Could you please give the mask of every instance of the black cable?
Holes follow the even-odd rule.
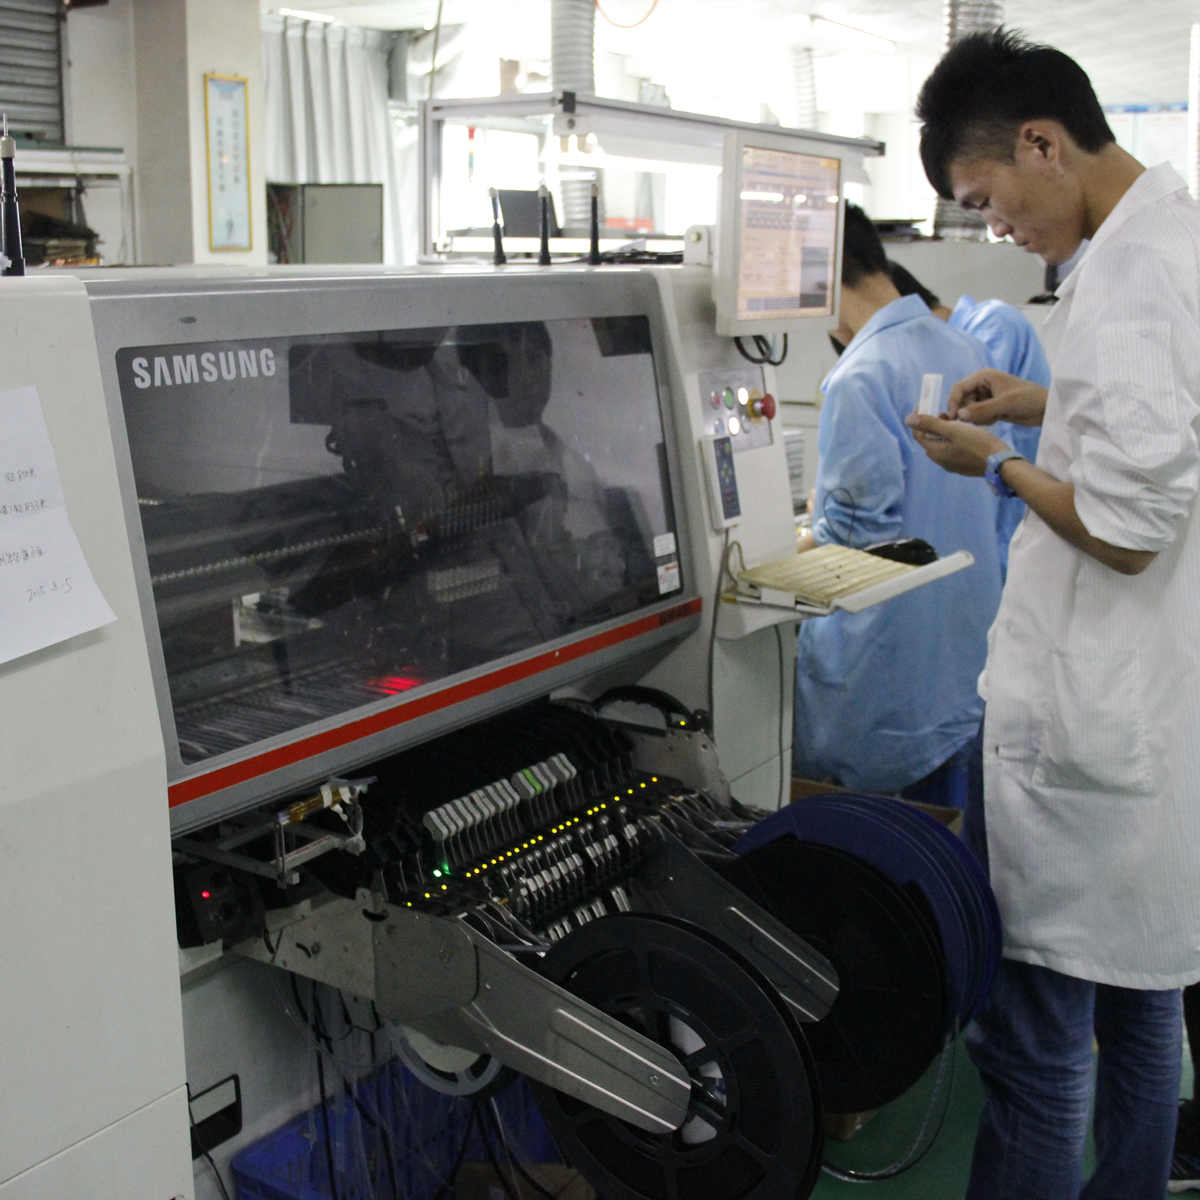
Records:
[[[780,365],[785,361],[788,351],[788,336],[785,332],[782,337],[782,346],[778,357],[772,357],[770,342],[762,335],[752,335],[752,339],[759,356],[752,355],[743,345],[740,337],[734,337],[733,341],[739,353],[748,361],[755,365],[769,365],[776,366]]]
[[[925,1158],[939,1137],[949,1110],[953,1089],[956,1059],[956,1042],[951,1036],[943,1050],[939,1067],[939,1078],[935,1082],[929,1105],[915,1139],[906,1157],[899,1162],[877,1171],[862,1171],[839,1167],[823,1162],[822,1171],[843,1182],[875,1182],[896,1177],[910,1170]],[[940,1077],[946,1070],[948,1062],[949,1076],[945,1089],[945,1096],[936,1126],[926,1139],[926,1128],[940,1089]]]
[[[764,363],[775,366],[781,365],[785,360],[788,352],[788,336],[785,332],[782,336],[781,348],[778,357],[772,357],[772,347],[768,339],[761,335],[755,335],[754,341],[756,346],[763,358]]]
[[[827,506],[831,498],[844,497],[842,501],[849,509],[849,524],[845,536],[842,540],[842,544],[849,546],[855,523],[857,507],[853,494],[846,488],[839,487],[827,492],[823,498],[821,517],[828,520]]]
[[[743,358],[755,365],[763,365],[763,359],[751,355],[743,346],[740,337],[734,337],[733,340],[736,348]]]
[[[780,782],[779,807],[786,806],[790,801],[790,774],[788,758],[785,754],[785,727],[784,714],[787,708],[787,690],[788,682],[785,667],[786,650],[783,635],[783,625],[776,625],[776,629],[779,653],[778,660],[780,683],[780,704],[778,752],[780,764]]]
[[[500,1184],[508,1200],[521,1200],[519,1195],[501,1169],[492,1144],[484,1117],[478,1113],[482,1101],[477,1098],[472,1107],[479,1125],[485,1152],[497,1180]]]
[[[495,1097],[488,1099],[487,1113],[498,1136],[502,1147],[508,1160],[515,1169],[537,1194],[546,1197],[550,1200],[555,1200],[555,1196],[540,1184],[526,1169],[515,1154],[509,1144],[497,1111]]]
[[[400,1188],[397,1173],[394,1145],[390,1131],[383,1122],[373,1114],[363,1103],[347,1077],[343,1074],[343,1083],[346,1094],[362,1117],[379,1133],[386,1153],[386,1164],[391,1187],[392,1200],[406,1200]]]
[[[218,1187],[224,1200],[231,1200],[222,1178],[208,1149],[200,1143],[196,1123],[191,1108],[191,1098],[189,1094],[187,1101],[190,1125],[193,1136],[197,1139],[196,1143],[199,1147],[204,1158],[212,1171]]]
[[[455,1185],[455,1179],[465,1158],[469,1143],[472,1127],[479,1121],[476,1104],[472,1104],[464,1130],[459,1150],[449,1172],[439,1188],[431,1200],[444,1200],[452,1195]]]
[[[321,1049],[317,1044],[315,1051],[324,1136],[325,1157],[329,1175],[330,1200],[339,1200],[336,1184],[332,1148],[332,1135],[330,1125],[324,1071]],[[316,984],[314,980],[313,987],[313,998],[314,1010],[316,1005]]]
[[[712,622],[710,632],[708,650],[707,697],[709,729],[715,732],[715,651],[717,622],[722,590],[730,552],[730,533],[728,528],[724,531],[722,549],[714,592]]]

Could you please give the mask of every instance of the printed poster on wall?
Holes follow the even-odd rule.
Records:
[[[204,75],[209,215],[209,245],[211,250],[251,250],[251,225],[247,81],[244,77],[209,74]]]

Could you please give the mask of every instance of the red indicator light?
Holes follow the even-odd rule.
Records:
[[[373,690],[386,695],[395,695],[411,689],[420,685],[422,680],[411,677],[394,675],[369,679],[366,685]]]
[[[211,891],[207,889],[203,889],[200,894],[201,898],[205,900],[211,899]]]

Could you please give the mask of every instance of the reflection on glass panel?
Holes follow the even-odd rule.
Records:
[[[295,337],[122,349],[117,363],[153,589],[182,760],[196,763],[638,610],[681,588],[648,323],[641,316]]]

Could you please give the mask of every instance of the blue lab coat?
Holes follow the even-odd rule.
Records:
[[[969,294],[960,297],[949,318],[950,325],[979,339],[987,347],[992,367],[1049,388],[1050,383],[1050,367],[1038,336],[1032,325],[1018,309],[1000,300],[975,301]],[[1005,562],[1010,541],[1025,512],[1025,503],[1016,497],[1001,501],[997,529]],[[1028,461],[1036,461],[1041,427],[1008,426],[1004,435]]]
[[[798,775],[834,779],[854,788],[894,791],[920,780],[944,762],[976,733],[983,709],[975,685],[986,655],[986,634],[999,604],[1002,554],[995,534],[998,500],[982,480],[952,475],[932,463],[914,440],[903,419],[917,408],[924,373],[942,374],[942,409],[952,384],[989,363],[984,346],[933,316],[916,295],[898,299],[877,312],[856,335],[822,385],[825,398],[818,429],[819,461],[813,531],[818,543],[835,542],[856,547],[903,536],[924,537],[942,556],[964,548],[976,558],[973,566],[856,614],[840,612],[804,621],[798,633],[795,700],[794,762]]]

